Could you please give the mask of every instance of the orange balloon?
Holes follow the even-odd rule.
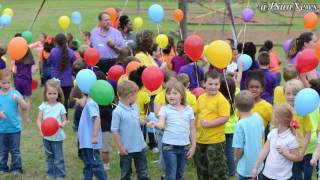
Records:
[[[176,22],[179,22],[183,19],[184,15],[183,11],[181,9],[177,9],[173,11],[173,17]]]
[[[27,42],[24,38],[20,37],[16,37],[12,39],[11,39],[9,43],[8,42],[8,47],[7,52],[11,59],[15,60],[19,60],[23,58],[26,54],[28,50],[28,46]]]
[[[315,48],[316,54],[320,61],[320,41],[319,39],[315,45]]]
[[[311,12],[307,13],[304,17],[304,25],[306,29],[310,29],[311,30],[316,28],[318,21],[318,17],[314,12]]]
[[[115,21],[117,19],[118,15],[117,11],[113,8],[108,8],[104,11],[108,14],[109,14],[111,21]]]
[[[139,68],[141,65],[140,63],[136,61],[131,61],[133,62],[128,63],[126,67],[126,75],[128,75],[133,71]]]

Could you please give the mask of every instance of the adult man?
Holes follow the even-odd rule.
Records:
[[[98,50],[100,54],[100,60],[97,65],[102,72],[106,73],[109,69],[110,67],[114,65],[117,57],[118,57],[120,49],[125,46],[123,37],[122,36],[121,32],[111,26],[111,22],[109,14],[105,12],[101,12],[98,17],[100,25],[99,27],[95,27],[91,32],[91,36],[90,40],[91,40],[92,47]]]

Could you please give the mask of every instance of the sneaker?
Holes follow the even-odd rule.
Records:
[[[9,172],[1,171],[0,170],[0,175],[4,175],[8,173]]]
[[[154,153],[158,153],[159,151],[159,150],[156,146],[154,149],[153,147],[151,151]]]
[[[104,170],[108,170],[107,171],[111,169],[110,167],[110,163],[106,164],[103,164],[104,168]]]

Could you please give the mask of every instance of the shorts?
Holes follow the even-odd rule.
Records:
[[[107,131],[106,132],[102,132],[102,148],[101,152],[111,152],[112,150],[112,136],[111,132]]]
[[[32,94],[32,80],[28,80],[22,79],[16,77],[15,82],[15,86],[16,90],[20,92],[23,96],[31,96]]]

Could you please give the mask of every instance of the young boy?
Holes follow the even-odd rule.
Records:
[[[262,147],[262,143],[264,131],[264,127],[262,119],[258,113],[252,113],[251,111],[255,103],[253,95],[250,91],[245,90],[242,91],[236,96],[235,101],[236,107],[239,111],[240,119],[236,125],[235,128],[232,145],[235,151],[236,160],[238,163],[237,168],[238,180],[244,180],[251,179],[252,175],[252,169],[255,163],[260,151]],[[258,175],[262,169],[262,165],[258,170]]]
[[[198,99],[197,104],[197,131],[196,138],[197,146],[196,144],[195,162],[197,170],[198,179],[218,179],[220,180],[229,179],[228,174],[228,170],[227,163],[224,151],[225,141],[225,133],[224,135],[225,124],[228,120],[230,113],[230,105],[227,99],[219,92],[220,86],[220,79],[219,75],[217,71],[213,70],[206,73],[205,77],[205,81],[206,93],[202,94]]]
[[[268,52],[263,51],[259,54],[258,59],[260,69],[263,73],[265,82],[265,88],[262,94],[261,98],[264,99],[271,104],[273,103],[274,90],[277,85],[277,83],[276,76],[269,70],[270,58]]]
[[[111,130],[114,142],[115,142],[118,148],[120,155],[121,180],[131,179],[132,167],[131,169],[132,160],[134,160],[135,166],[137,173],[137,179],[144,180],[148,180],[148,174],[147,161],[145,152],[146,144],[144,140],[142,132],[140,128],[139,111],[135,103],[138,90],[138,86],[132,81],[128,80],[123,80],[119,85],[117,89],[118,92],[119,102],[118,106],[115,109],[112,114],[112,119]]]
[[[22,96],[19,92],[11,88],[12,80],[12,73],[8,69],[4,69],[0,71],[0,175],[6,173],[11,172],[15,175],[19,175],[23,172],[22,167],[21,157],[20,150],[21,122],[21,118],[19,114],[18,108],[19,106],[26,110],[27,105]],[[12,163],[10,169],[7,164],[9,152],[11,155],[11,161]]]
[[[71,97],[74,99],[76,105],[83,107],[83,109],[80,120],[78,130],[78,134],[79,146],[81,154],[81,157],[84,163],[84,167],[83,171],[84,179],[92,179],[94,174],[99,180],[106,180],[108,179],[103,167],[102,163],[100,159],[100,153],[99,151],[102,147],[102,134],[100,126],[100,117],[99,108],[98,104],[93,101],[88,95],[81,93],[79,89],[76,86]]]

